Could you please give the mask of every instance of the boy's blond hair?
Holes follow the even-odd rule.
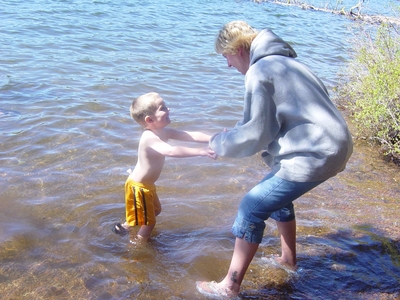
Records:
[[[133,119],[139,124],[143,126],[146,124],[145,121],[145,117],[153,115],[158,108],[155,103],[155,100],[159,97],[160,97],[158,93],[152,92],[148,93],[140,96],[134,100],[133,101],[130,107],[130,114]]]
[[[257,31],[244,21],[239,20],[230,22],[224,25],[217,36],[215,42],[215,51],[220,54],[229,54],[234,55],[238,53],[239,47],[250,52],[250,47],[252,42],[258,33]]]

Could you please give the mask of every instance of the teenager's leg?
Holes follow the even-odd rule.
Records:
[[[282,222],[276,221],[277,226],[280,234],[282,254],[278,261],[282,264],[287,264],[291,266],[291,267],[295,267],[297,262],[296,259],[296,222],[297,221],[293,220],[288,222]]]
[[[281,259],[294,266],[296,263],[296,251],[295,247],[296,231],[296,227],[294,211],[292,202],[303,194],[321,183],[305,183],[291,182],[269,174],[257,185],[246,194],[239,206],[238,212],[231,232],[237,237],[233,255],[228,273],[220,283],[210,282],[197,282],[197,289],[203,294],[213,296],[227,294],[228,291],[238,292],[243,279],[249,265],[255,254],[262,239],[265,226],[264,220],[273,216],[277,222],[282,241],[282,255]]]
[[[232,297],[236,296],[239,292],[242,281],[250,263],[252,260],[258,248],[259,244],[257,243],[252,243],[248,242],[244,239],[236,238],[234,250],[229,269],[227,274],[223,280],[219,283],[214,282],[197,282],[197,288],[201,293],[209,296],[218,297]]]
[[[230,265],[228,272],[226,276],[220,283],[220,285],[226,287],[235,292],[239,292],[240,286],[248,267],[252,260],[258,248],[259,244],[257,243],[249,243],[244,239],[236,238],[234,250]]]
[[[224,279],[219,283],[213,285],[213,289],[223,292],[229,290],[238,293],[245,274],[255,254],[262,239],[265,226],[264,220],[268,218],[273,211],[280,208],[283,205],[280,203],[279,192],[277,197],[272,197],[275,191],[281,184],[283,180],[277,177],[270,175],[257,185],[250,190],[241,201],[235,221],[231,231],[236,237],[234,250],[229,269]],[[207,284],[199,287],[203,290],[207,289]]]

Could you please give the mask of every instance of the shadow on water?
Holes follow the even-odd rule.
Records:
[[[247,284],[251,282],[264,288],[244,289],[243,294],[243,299],[400,299],[400,242],[392,240],[374,232],[370,225],[356,227],[353,231],[341,231],[323,236],[309,236],[300,238],[298,242],[300,251],[298,262],[299,270],[295,273],[287,272],[272,265],[265,265],[256,271],[252,271],[246,279]],[[264,250],[268,251],[268,247]]]

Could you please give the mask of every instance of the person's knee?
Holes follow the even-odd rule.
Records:
[[[271,218],[275,220],[277,222],[289,222],[295,220],[295,213],[293,203],[290,203],[290,204],[277,211],[273,212],[270,217]]]
[[[260,244],[262,240],[265,227],[266,226],[264,221],[254,222],[245,220],[245,219],[240,218],[236,218],[236,219],[233,226],[232,227],[232,233],[238,238],[243,239],[250,243],[255,243]]]

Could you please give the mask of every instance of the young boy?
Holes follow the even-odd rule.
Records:
[[[130,113],[133,119],[145,129],[139,141],[137,164],[125,183],[126,221],[124,224],[116,223],[113,228],[113,232],[122,236],[128,234],[130,227],[137,226],[141,226],[132,242],[130,243],[143,242],[147,242],[156,223],[156,217],[161,211],[161,205],[157,195],[155,183],[159,177],[165,160],[165,156],[182,158],[184,157],[207,156],[213,159],[218,158],[215,154],[208,146],[211,136],[203,133],[182,131],[166,127],[171,123],[169,116],[169,110],[161,97],[156,93],[152,92],[143,95],[134,100],[130,108]],[[166,142],[170,139],[193,142],[207,143],[207,145],[201,148],[193,148],[178,146],[171,146]]]

